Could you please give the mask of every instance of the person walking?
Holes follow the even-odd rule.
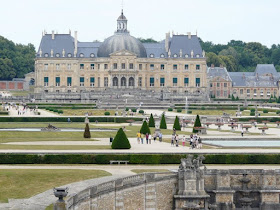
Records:
[[[144,134],[141,134],[141,142],[143,145],[143,141],[145,137],[145,135]]]
[[[186,140],[185,136],[183,136],[182,141],[182,146],[184,147],[185,146],[185,142]]]
[[[162,142],[162,133],[160,131],[159,136],[159,142]]]
[[[200,136],[198,139],[198,149],[202,149],[202,140]]]
[[[176,147],[179,147],[179,138],[178,133],[175,137],[176,145]]]
[[[157,134],[154,132],[153,136],[154,142],[155,143],[156,142]]]
[[[241,135],[243,138],[244,133],[243,129],[242,128]]]
[[[151,144],[152,136],[150,133],[148,137],[149,143],[150,144]]]
[[[146,133],[146,144],[148,144],[149,135],[150,134]]]
[[[140,143],[141,134],[140,131],[138,131],[137,136],[137,141],[139,145]]]
[[[171,146],[174,146],[175,135],[173,134],[172,133],[171,142]]]

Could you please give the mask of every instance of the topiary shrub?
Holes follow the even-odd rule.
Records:
[[[168,111],[173,111],[173,108],[168,108]]]
[[[165,116],[166,115],[162,114],[160,125],[160,129],[167,129],[166,120],[165,121]]]
[[[250,112],[255,112],[255,108],[251,108],[253,109],[250,109]]]
[[[269,110],[265,109],[264,108],[263,113],[268,113],[268,111]]]
[[[58,110],[56,109],[54,109],[53,112],[58,112]]]
[[[192,111],[190,110],[186,112],[188,113],[186,114],[192,114]]]
[[[245,107],[240,107],[240,111],[244,111],[245,109]]]
[[[140,115],[141,114],[144,114],[144,110],[139,110]]]
[[[128,109],[126,106],[125,111],[129,111],[129,107]]]
[[[202,105],[201,110],[206,110],[204,106],[203,107]]]
[[[149,133],[150,134],[151,133],[148,125],[146,121],[144,121],[141,127],[140,132],[140,133],[144,134]]]
[[[182,112],[182,109],[177,109],[177,112],[180,113]]]
[[[155,123],[152,113],[151,114],[149,120],[149,127],[155,127]]]
[[[122,128],[120,128],[117,133],[112,143],[111,148],[114,149],[130,149],[131,147],[129,140],[128,141],[127,137]]]
[[[194,125],[194,127],[201,127],[201,124],[199,115],[197,115],[196,118]],[[198,130],[195,130],[193,127],[193,133],[198,133]]]
[[[137,110],[136,108],[132,108],[131,111],[135,113]]]
[[[91,136],[89,126],[87,122],[86,125],[84,133],[84,138],[91,138]]]
[[[178,130],[176,131],[181,131],[181,127],[179,122],[179,118],[177,115],[174,121],[173,129]]]
[[[104,114],[104,115],[109,116],[110,114],[110,112],[106,111]]]
[[[250,116],[255,116],[255,112],[250,112]]]
[[[58,110],[58,114],[63,114],[63,110]]]

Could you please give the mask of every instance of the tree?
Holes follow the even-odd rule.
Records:
[[[149,127],[155,127],[155,123],[152,113],[151,114],[149,120]]]
[[[131,147],[129,140],[128,141],[127,137],[122,128],[120,128],[117,133],[112,143],[111,148],[114,149],[130,149]]]
[[[238,101],[239,99],[238,95],[235,100]]]
[[[199,115],[197,115],[196,118],[193,129],[193,133],[198,133],[198,130],[195,129],[195,127],[201,127],[201,124]]]
[[[177,130],[181,131],[181,127],[179,122],[179,118],[177,115],[174,121],[173,130],[174,128],[177,132]]]
[[[87,122],[86,125],[84,133],[84,138],[91,138],[91,136],[89,126]]]
[[[165,116],[166,115],[162,114],[160,125],[160,129],[167,129],[166,120],[165,121]]]
[[[277,103],[280,103],[280,95],[277,100]]]
[[[231,99],[232,97],[232,101],[235,101],[235,98],[233,94],[232,95]]]
[[[159,43],[157,41],[152,38],[148,38],[146,39],[142,38],[138,38],[139,41],[143,43]]]
[[[151,133],[147,123],[148,122],[144,121],[140,130],[140,133],[144,134],[148,133],[149,135]]]

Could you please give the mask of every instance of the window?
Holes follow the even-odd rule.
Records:
[[[213,87],[213,85],[214,84],[210,83],[210,87]]]
[[[254,94],[255,98],[257,95],[257,91],[258,90],[254,89]],[[263,89],[261,89],[260,92],[260,96],[263,96]]]
[[[84,77],[80,77],[80,86],[83,87],[84,85]]]
[[[44,85],[45,87],[48,86],[49,78],[48,77],[44,77]]]
[[[174,64],[173,66],[173,70],[177,70],[177,64]]]
[[[117,63],[114,63],[113,65],[113,69],[117,69]]]
[[[44,64],[44,70],[48,70],[48,64]]]
[[[217,87],[220,87],[220,83],[217,83]]]
[[[104,64],[104,69],[108,69],[108,64]]]
[[[94,64],[90,64],[90,68],[93,70],[95,67],[95,65]]]
[[[165,86],[165,78],[163,77],[161,78],[160,79],[160,86],[163,87]]]
[[[150,85],[151,87],[154,86],[154,77],[151,77],[150,80]]]
[[[95,55],[96,54],[92,53],[90,55],[91,58],[95,57]]]
[[[98,64],[98,71],[100,68],[100,64]]]
[[[71,90],[66,91],[69,93],[71,93]]]
[[[70,53],[69,52],[67,56],[69,57],[72,57],[72,54]]]
[[[80,64],[80,69],[84,69],[84,64]]]
[[[150,64],[150,70],[154,70],[154,64]]]
[[[139,70],[142,70],[142,64],[139,64]]]
[[[142,77],[139,77],[138,80],[138,86],[141,87],[142,87]]]
[[[59,70],[60,68],[60,64],[56,64],[56,70]]]
[[[57,87],[60,86],[60,77],[57,77],[55,78],[56,84]]]
[[[196,78],[196,87],[200,87],[200,78]]]
[[[247,95],[250,96],[250,89],[247,89]]]
[[[58,53],[56,53],[56,57],[60,57],[60,54]]]
[[[163,64],[161,64],[161,70],[164,70],[165,69],[165,65]]]
[[[187,64],[185,64],[185,68],[183,69],[188,70],[189,69],[189,65]]]
[[[195,56],[198,58],[201,56],[198,54]]]
[[[200,64],[196,65],[196,70],[200,70],[200,65],[198,65]]]
[[[224,97],[226,97],[228,95],[226,90],[225,92],[224,90]]]
[[[163,58],[166,56],[163,54],[161,54],[160,57]]]
[[[189,78],[185,77],[184,80],[184,85],[186,88],[189,84]]]
[[[122,69],[125,69],[125,63],[122,63],[121,65]]]
[[[67,77],[67,86],[70,87],[72,86],[72,77]]]
[[[173,78],[173,86],[177,86],[177,78]]]
[[[150,54],[150,57],[153,58],[154,58],[154,54]]]
[[[95,79],[94,77],[90,77],[90,86],[93,87],[94,87]]]
[[[108,77],[104,77],[104,87],[108,87]]]
[[[188,58],[190,56],[187,54],[185,54],[185,58]]]
[[[226,88],[227,87],[227,83],[224,83],[224,87]]]
[[[81,57],[84,57],[84,54],[82,53],[81,52],[79,56]]]
[[[56,90],[56,93],[59,93],[59,90]]]
[[[220,91],[218,89],[216,92],[216,96],[220,96]]]
[[[173,57],[176,58],[179,56],[176,54],[174,54]]]
[[[243,89],[240,89],[240,95],[243,95]]]
[[[67,64],[67,69],[70,70],[71,70],[71,64]]]
[[[100,77],[98,77],[98,87],[100,87]]]
[[[46,54],[45,52],[44,57],[48,57],[49,56],[47,52]]]
[[[130,63],[129,65],[129,69],[133,69],[134,67],[133,63]]]
[[[267,92],[267,97],[271,97],[269,96],[271,95],[269,89]]]

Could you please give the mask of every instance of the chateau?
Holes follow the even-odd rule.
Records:
[[[272,64],[258,65],[255,72],[227,72],[226,68],[222,67],[207,67],[205,53],[202,49],[198,37],[189,33],[186,35],[171,35],[167,33],[165,39],[158,43],[142,43],[128,32],[128,22],[122,11],[117,20],[117,29],[113,35],[101,42],[79,42],[76,31],[73,38],[70,31],[69,34],[48,34],[44,32],[42,38],[35,60],[35,93],[40,94],[64,98],[68,95],[77,96],[82,94],[86,95],[90,99],[93,94],[110,92],[123,91],[153,93],[155,98],[168,99],[176,95],[178,98],[193,97],[198,100],[208,100],[210,96],[217,98],[226,98],[233,93],[235,97],[244,98],[268,98],[272,95],[279,96],[279,75]]]

